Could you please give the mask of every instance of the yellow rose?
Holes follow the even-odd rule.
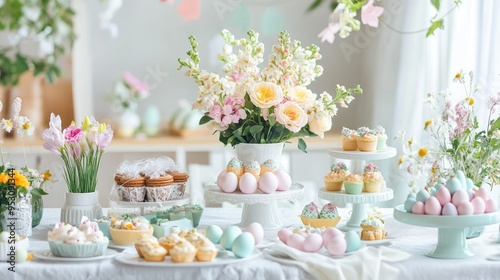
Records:
[[[324,115],[326,116],[316,116],[310,121],[309,122],[309,130],[317,135],[322,138],[324,138],[324,132],[328,131],[331,129],[332,125],[332,121],[331,117]]]
[[[297,86],[291,89],[289,94],[292,100],[293,101],[294,101],[298,104],[303,107],[307,107],[316,99],[316,95],[310,90],[303,86]]]
[[[26,188],[30,186],[30,183],[27,178],[16,170],[15,172],[14,170],[14,174],[15,186],[18,187],[22,187]]]
[[[249,95],[251,100],[254,105],[260,108],[269,108],[280,103],[283,98],[283,94],[281,88],[277,85],[273,83],[265,82],[261,82],[259,83],[255,83],[250,90]]]
[[[277,122],[285,126],[286,128],[295,133],[299,131],[303,127],[307,124],[308,118],[306,114],[302,108],[296,103],[291,101],[287,101],[275,109],[275,114]]]
[[[3,173],[0,173],[0,183],[4,183],[4,184],[8,182],[9,178],[9,177],[5,172],[1,172]]]

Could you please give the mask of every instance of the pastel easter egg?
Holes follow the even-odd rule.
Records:
[[[222,191],[227,193],[231,193],[235,191],[237,189],[238,183],[238,179],[235,173],[231,172],[226,172],[228,171],[224,170],[218,175],[217,180],[217,184]]]
[[[436,192],[440,189],[446,186],[443,184],[444,183],[438,182],[434,185],[434,187],[436,190]]]
[[[425,207],[423,202],[419,201],[418,201],[413,205],[411,213],[412,212],[414,214],[425,214]]]
[[[450,202],[449,202],[445,204],[442,209],[442,215],[449,216],[456,216],[458,215],[458,211],[455,205]]]
[[[439,177],[438,180],[438,182],[444,184],[442,185],[446,185],[447,180],[445,178],[441,177]]]
[[[291,187],[292,181],[292,180],[289,174],[285,171],[281,169],[278,169],[274,174],[276,177],[278,181],[278,186],[277,191],[286,191]]]
[[[230,226],[225,230],[221,236],[219,244],[226,249],[231,250],[234,241],[242,232],[240,228],[236,226]]]
[[[257,181],[255,177],[255,176],[250,173],[244,173],[240,178],[239,183],[239,187],[241,192],[247,194],[251,194],[256,192],[257,188]]]
[[[430,215],[440,215],[442,209],[440,203],[436,197],[430,197],[425,203],[424,208],[425,214]]]
[[[303,246],[305,239],[302,235],[295,233],[294,233],[288,237],[287,241],[287,245],[296,249],[303,251]]]
[[[410,192],[407,197],[407,199],[412,198],[416,200],[416,193],[412,192]]]
[[[15,262],[17,262],[21,263],[26,261],[28,257],[28,253],[26,249],[17,249],[15,252]]]
[[[465,202],[469,202],[469,196],[466,191],[467,190],[462,189],[458,189],[453,195],[451,200],[454,205],[458,207],[461,203]]]
[[[262,225],[259,223],[255,222],[250,224],[245,228],[245,232],[247,232],[251,233],[254,237],[255,241],[255,245],[259,244],[262,240],[264,236],[264,231]]]
[[[278,232],[278,236],[279,240],[286,244],[288,239],[293,233],[291,230],[287,229],[282,229]]]
[[[249,255],[254,251],[255,245],[255,240],[252,234],[248,232],[244,232],[241,234],[234,240],[233,245],[231,250],[234,254],[235,256],[239,258],[243,258]]]
[[[450,192],[447,187],[443,187],[439,189],[438,189],[436,193],[436,197],[439,201],[442,206],[444,206],[446,203],[451,202],[451,196]]]
[[[455,177],[450,179],[446,182],[446,186],[450,192],[451,195],[453,195],[457,190],[462,189],[462,185],[459,179]]]
[[[458,178],[461,183],[463,189],[467,189],[467,185],[465,173],[461,170],[456,170],[455,172],[455,176]]]
[[[406,212],[411,213],[412,213],[412,208],[415,203],[416,203],[416,199],[414,198],[408,198],[404,203],[404,207],[406,211]]]
[[[326,248],[329,253],[330,254],[334,256],[339,256],[343,255],[346,251],[347,247],[347,245],[346,241],[343,236],[334,236],[325,246]]]
[[[498,204],[495,199],[492,199],[485,201],[485,213],[490,213],[494,212],[498,210]]]
[[[468,191],[469,190],[471,190],[476,187],[472,180],[470,178],[466,178],[466,183]]]
[[[346,252],[349,252],[356,251],[360,248],[361,244],[360,236],[359,236],[357,232],[353,230],[349,230],[345,235],[344,238],[346,242]]]
[[[339,229],[330,227],[331,228],[327,228],[322,234],[323,240],[323,245],[326,246],[326,243],[330,242],[334,237],[341,236],[343,237],[343,234]]]
[[[489,200],[489,196],[490,194],[489,190],[485,187],[481,187],[475,192],[474,197],[480,197],[485,201]]]
[[[469,201],[471,201],[474,197],[475,191],[472,189],[467,189],[467,193],[469,196]]]
[[[273,193],[277,190],[278,186],[278,180],[276,176],[271,172],[265,172],[265,173],[261,175],[257,183],[258,188],[261,192],[269,194],[269,193]]]
[[[429,190],[429,192],[431,196],[435,196],[437,190],[433,187],[430,187]]]
[[[485,213],[485,211],[486,205],[484,201],[481,197],[477,197],[472,199],[471,203],[474,208],[474,214],[481,214]]]
[[[223,231],[219,226],[215,225],[211,225],[207,227],[205,231],[205,236],[211,241],[215,244],[219,244]]]
[[[459,216],[460,215],[471,215],[474,213],[474,209],[473,205],[469,202],[467,202],[469,201],[461,203],[457,208]]]
[[[424,203],[430,196],[430,193],[423,189],[418,192],[416,197],[417,201],[420,201]]]
[[[323,239],[321,235],[317,233],[312,233],[305,238],[303,245],[303,250],[306,252],[316,252],[320,250],[323,246]]]

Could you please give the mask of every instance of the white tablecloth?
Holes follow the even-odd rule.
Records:
[[[16,273],[6,270],[10,266],[5,263],[0,264],[0,279],[62,279],[66,280],[87,279],[225,279],[309,279],[313,277],[297,266],[284,265],[268,260],[263,256],[258,259],[222,266],[195,268],[181,268],[145,267],[126,265],[111,259],[86,263],[72,263],[41,261],[34,260],[29,262],[16,264]],[[447,260],[427,258],[425,254],[433,249],[437,240],[437,229],[419,227],[404,224],[392,219],[392,209],[382,209],[385,218],[388,237],[392,239],[392,243],[386,246],[411,253],[413,256],[408,260],[393,264],[400,272],[399,279],[500,279],[500,263],[486,260],[487,256],[500,252],[500,244],[496,242],[498,231],[498,225],[488,226],[481,237],[466,241],[469,247],[477,256],[463,260]],[[239,222],[242,209],[226,208],[206,208],[203,214],[199,228],[200,230],[214,223],[223,227]],[[60,209],[45,209],[41,225],[34,229],[33,235],[30,239],[30,251],[49,249],[46,240],[48,230],[59,220]],[[293,225],[300,225],[297,210],[289,209],[280,209],[282,221],[286,226]],[[276,237],[276,232],[266,232],[266,238]],[[347,216],[347,210],[341,209],[342,216]]]

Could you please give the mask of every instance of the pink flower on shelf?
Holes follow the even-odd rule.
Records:
[[[129,72],[127,71],[123,73],[123,77],[127,85],[128,85],[133,89],[137,91],[142,94],[146,94],[149,89],[149,85],[147,83],[143,82]]]
[[[62,131],[64,135],[66,143],[78,143],[83,134],[83,133],[82,129],[72,125]]]
[[[374,1],[375,0],[370,0],[362,7],[361,12],[361,17],[362,23],[373,27],[377,28],[379,23],[379,19],[378,19],[382,14],[384,10],[384,8],[375,6],[373,5]]]

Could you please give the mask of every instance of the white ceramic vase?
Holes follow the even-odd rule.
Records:
[[[245,143],[240,143],[235,146],[236,157],[241,161],[246,162],[252,160],[256,161],[260,164],[269,159],[272,159],[281,164],[281,156],[284,144],[284,143],[257,144]]]
[[[61,210],[61,221],[73,225],[79,225],[83,216],[87,216],[91,221],[99,217],[103,217],[103,212],[101,207],[98,202],[98,191],[88,193],[66,193],[66,200],[64,205]]]

